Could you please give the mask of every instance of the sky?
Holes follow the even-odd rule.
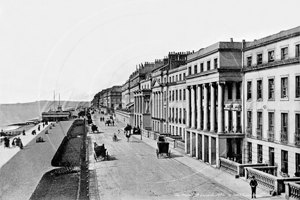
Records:
[[[31,102],[39,100],[52,100],[55,92],[57,100],[59,93],[62,100],[85,101],[91,101],[94,95],[103,89],[117,85],[122,85],[139,64],[163,58],[169,52],[196,51],[220,41],[229,41],[231,37],[235,41],[252,41],[285,30],[300,26],[300,0],[281,1],[275,0],[211,0],[207,1],[199,0],[180,1],[176,0],[87,0],[0,0],[0,104]]]

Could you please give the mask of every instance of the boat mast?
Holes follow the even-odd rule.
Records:
[[[55,99],[55,90],[54,93],[54,110],[56,110]]]

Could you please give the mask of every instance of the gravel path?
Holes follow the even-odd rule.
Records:
[[[46,142],[42,143],[36,143],[34,138],[26,147],[20,151],[0,169],[0,199],[7,200],[29,199],[43,175],[45,173],[53,168],[51,165],[51,161],[59,146],[62,140],[66,134],[72,123],[72,121],[67,121],[65,122],[61,122],[51,129],[49,131],[50,134],[46,135],[43,132],[38,135],[44,138]]]
[[[112,136],[115,131],[116,134],[119,127],[106,127],[97,117],[95,121],[98,126],[105,133],[95,134],[90,134],[90,137],[99,144],[104,143],[112,160],[99,162],[92,161],[93,167],[96,171],[98,189],[99,195],[101,199],[174,199],[242,199],[233,191],[195,171],[191,168],[183,164],[175,158],[180,155],[174,155],[170,158],[163,158],[157,159],[155,149],[146,144],[137,137],[131,137],[129,143],[122,132],[119,136],[119,141],[115,142],[112,141]]]

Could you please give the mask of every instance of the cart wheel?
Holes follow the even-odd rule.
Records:
[[[98,161],[97,158],[96,154],[94,154],[95,161],[97,162]]]

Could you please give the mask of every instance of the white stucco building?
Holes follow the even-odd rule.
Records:
[[[245,107],[244,111],[245,121],[245,125],[247,129],[246,150],[245,156],[246,162],[259,163],[267,163],[278,166],[278,174],[293,176],[295,172],[300,172],[300,65],[299,61],[300,27],[296,27],[246,44],[243,57],[244,63],[244,101]]]

